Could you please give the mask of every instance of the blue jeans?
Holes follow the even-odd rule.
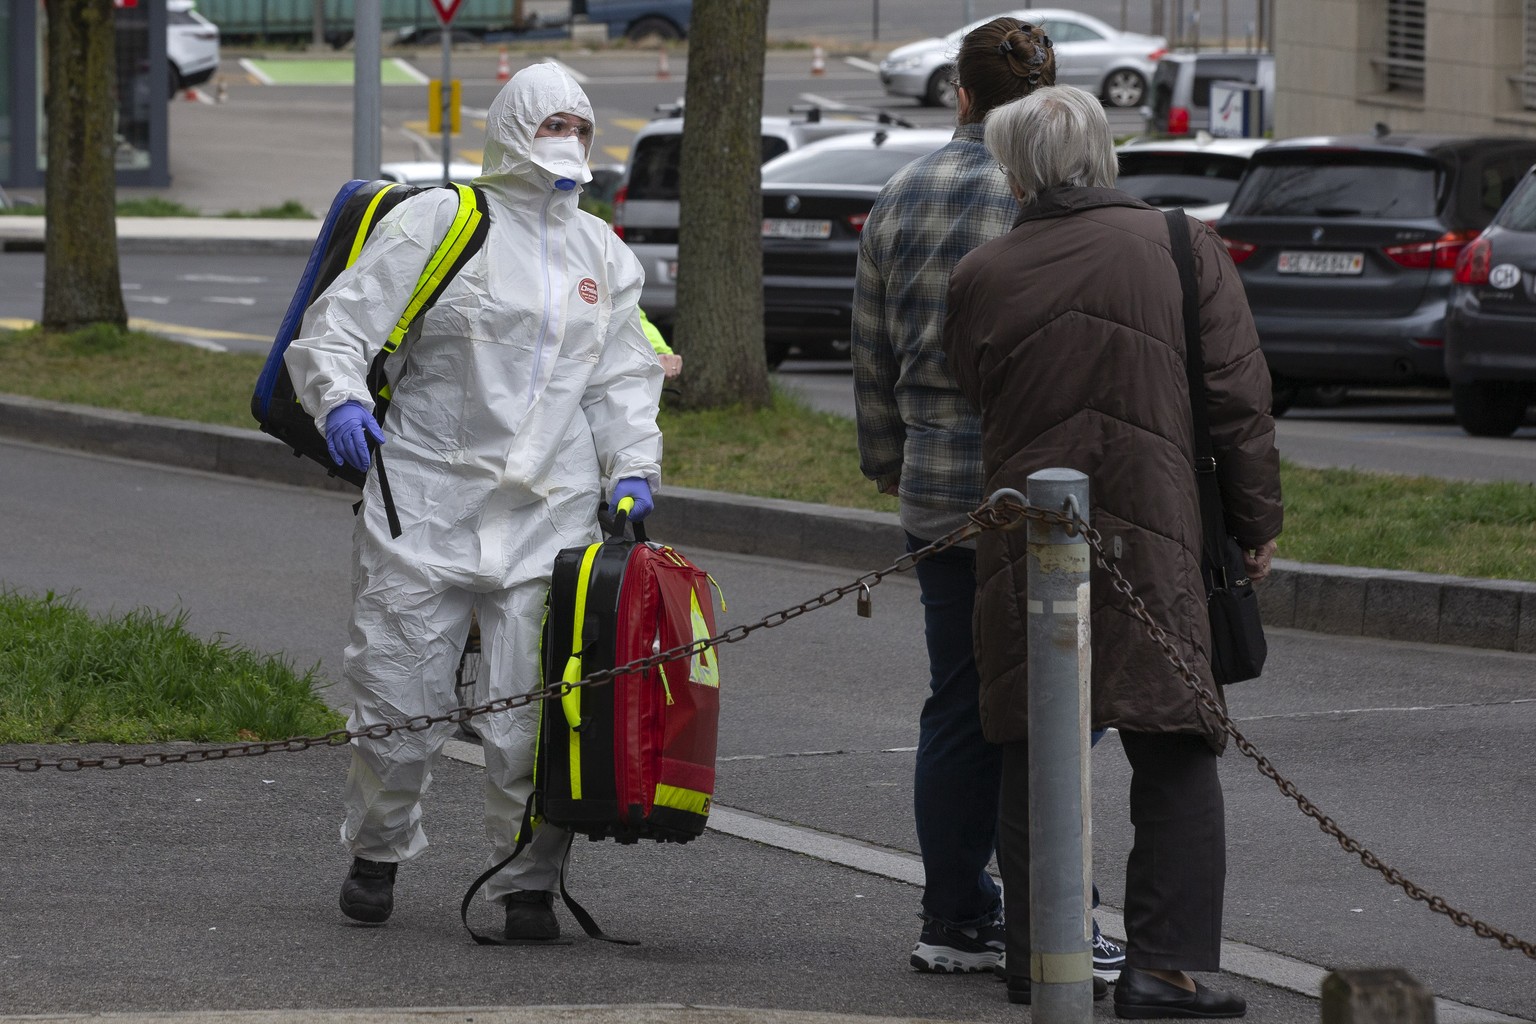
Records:
[[[969,927],[993,921],[1002,909],[1001,890],[987,869],[996,847],[1003,760],[1002,747],[984,740],[979,709],[979,682],[971,639],[976,583],[974,550],[953,547],[923,560],[915,566],[924,610],[926,643],[930,665],[930,692],[921,712],[914,781],[914,816],[925,876],[922,916],[950,926]],[[919,550],[929,542],[907,534],[908,551]],[[1091,734],[1094,745],[1105,733],[1100,729]],[[1098,906],[1097,886],[1093,888],[1093,906]]]
[[[915,569],[921,590],[930,673],[930,691],[921,713],[914,782],[915,823],[925,874],[922,916],[956,927],[969,927],[994,920],[1002,908],[1001,889],[986,870],[995,850],[1002,768],[1002,748],[983,739],[979,709],[979,683],[972,645],[972,617],[976,588],[974,551],[953,547],[919,562]],[[908,534],[908,551],[926,546],[926,542]]]

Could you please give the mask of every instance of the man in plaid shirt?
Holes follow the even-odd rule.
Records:
[[[950,143],[898,171],[882,190],[862,230],[853,312],[852,355],[861,470],[882,492],[898,496],[909,551],[962,526],[984,497],[979,420],[948,369],[941,342],[950,272],[970,250],[1011,230],[1019,205],[983,141],[985,113],[1054,80],[1054,56],[1044,32],[1002,17],[969,33],[960,46],[957,94],[959,124]],[[1006,946],[1000,889],[986,869],[995,851],[1002,750],[983,739],[978,704],[979,686],[971,640],[975,585],[974,546],[950,548],[917,564],[932,679],[921,716],[914,785],[914,815],[926,877],[921,914],[925,925],[909,961],[920,972],[981,972],[998,966]],[[1095,970],[1107,981],[1118,975],[1124,952],[1099,934],[1095,923]]]

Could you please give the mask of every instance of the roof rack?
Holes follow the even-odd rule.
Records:
[[[840,115],[850,115],[860,120],[868,120],[874,123],[905,128],[917,127],[914,123],[889,112],[866,107],[838,106],[829,109],[817,104],[793,104],[788,107],[789,114],[805,114],[807,122],[814,123],[821,121],[824,113]]]

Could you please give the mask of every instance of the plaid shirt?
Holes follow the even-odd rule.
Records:
[[[853,313],[852,352],[861,472],[882,487],[900,478],[901,521],[908,532],[928,540],[954,529],[982,501],[983,476],[979,420],[948,368],[941,342],[950,272],[971,249],[1008,232],[1020,211],[999,167],[984,145],[982,124],[958,126],[951,143],[901,169],[882,190],[862,230]]]

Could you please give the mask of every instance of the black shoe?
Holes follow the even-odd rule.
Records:
[[[1246,1015],[1246,1002],[1242,997],[1203,987],[1196,981],[1196,991],[1191,992],[1139,970],[1127,967],[1122,970],[1116,986],[1114,1003],[1116,1016],[1123,1019],[1149,1019],[1172,1018],[1201,1019],[1238,1018]]]
[[[383,923],[390,917],[393,907],[393,887],[398,864],[373,861],[356,857],[340,892],[340,908],[347,917],[360,922],[376,924]]]
[[[925,973],[972,973],[995,969],[1006,948],[1006,933],[1001,919],[991,923],[969,928],[955,928],[933,920],[926,921],[909,959],[912,968]]]
[[[1001,979],[1007,982],[1008,1003],[1014,1004],[1031,1005],[1031,986],[1029,978],[1013,978],[999,972],[994,972],[1000,974]],[[1094,1001],[1100,1001],[1108,995],[1108,983],[1101,978],[1094,976],[1093,981],[1092,997]]]
[[[552,942],[559,938],[560,932],[558,921],[553,910],[553,893],[546,891],[517,891],[503,898],[506,908],[505,939],[516,942]]]

